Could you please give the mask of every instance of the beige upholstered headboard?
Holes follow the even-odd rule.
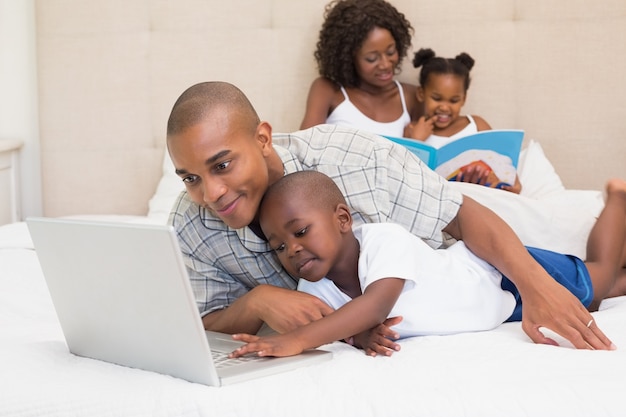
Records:
[[[227,80],[241,87],[249,96],[262,118],[270,121],[278,132],[298,129],[309,85],[316,75],[313,52],[326,0],[174,0],[37,0],[36,4],[40,131],[42,155],[44,214],[49,216],[96,213],[145,214],[160,175],[167,115],[178,94],[193,83],[208,80]],[[494,128],[522,128],[529,138],[539,141],[568,188],[600,189],[608,176],[626,177],[626,1],[604,0],[600,3],[589,0],[479,0],[472,2],[453,1],[391,0],[416,27],[412,50],[431,46],[439,55],[452,56],[464,50],[476,59],[466,111],[483,116]],[[409,58],[399,79],[416,83],[417,71],[409,66]]]

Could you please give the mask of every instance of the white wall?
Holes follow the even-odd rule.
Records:
[[[38,115],[38,101],[36,51],[36,29],[34,0],[0,0],[0,139],[18,139],[24,142],[20,156],[20,178],[21,218],[42,214],[41,174]]]

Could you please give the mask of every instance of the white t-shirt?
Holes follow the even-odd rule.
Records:
[[[500,288],[502,275],[489,264],[477,257],[460,241],[446,249],[433,249],[399,225],[391,223],[373,223],[355,227],[354,232],[361,246],[358,271],[362,292],[373,282],[383,278],[392,277],[406,279],[404,289],[388,317],[403,316],[403,321],[393,328],[399,333],[401,338],[422,335],[439,335],[492,329],[504,322],[513,312],[515,301],[511,293]],[[315,283],[300,279],[298,289],[317,296],[336,310],[352,299],[339,290],[331,280],[325,278]]]

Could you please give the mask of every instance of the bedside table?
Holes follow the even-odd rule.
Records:
[[[0,225],[21,220],[21,211],[19,195],[19,152],[23,144],[21,140],[12,140],[0,139]]]

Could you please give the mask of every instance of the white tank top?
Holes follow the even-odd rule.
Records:
[[[365,115],[350,101],[347,93],[342,85],[341,90],[344,96],[344,101],[340,103],[326,119],[326,123],[356,128],[364,130],[380,135],[398,137],[402,137],[404,133],[404,128],[411,120],[408,112],[402,87],[400,83],[396,80],[395,82],[399,90],[403,112],[397,120],[390,122],[378,122],[369,118]]]
[[[478,132],[476,123],[471,115],[464,116],[469,120],[469,124],[464,128],[460,131],[453,135],[449,137],[440,136],[434,135],[429,136],[424,142],[429,145],[437,149],[462,137],[464,137]]]

